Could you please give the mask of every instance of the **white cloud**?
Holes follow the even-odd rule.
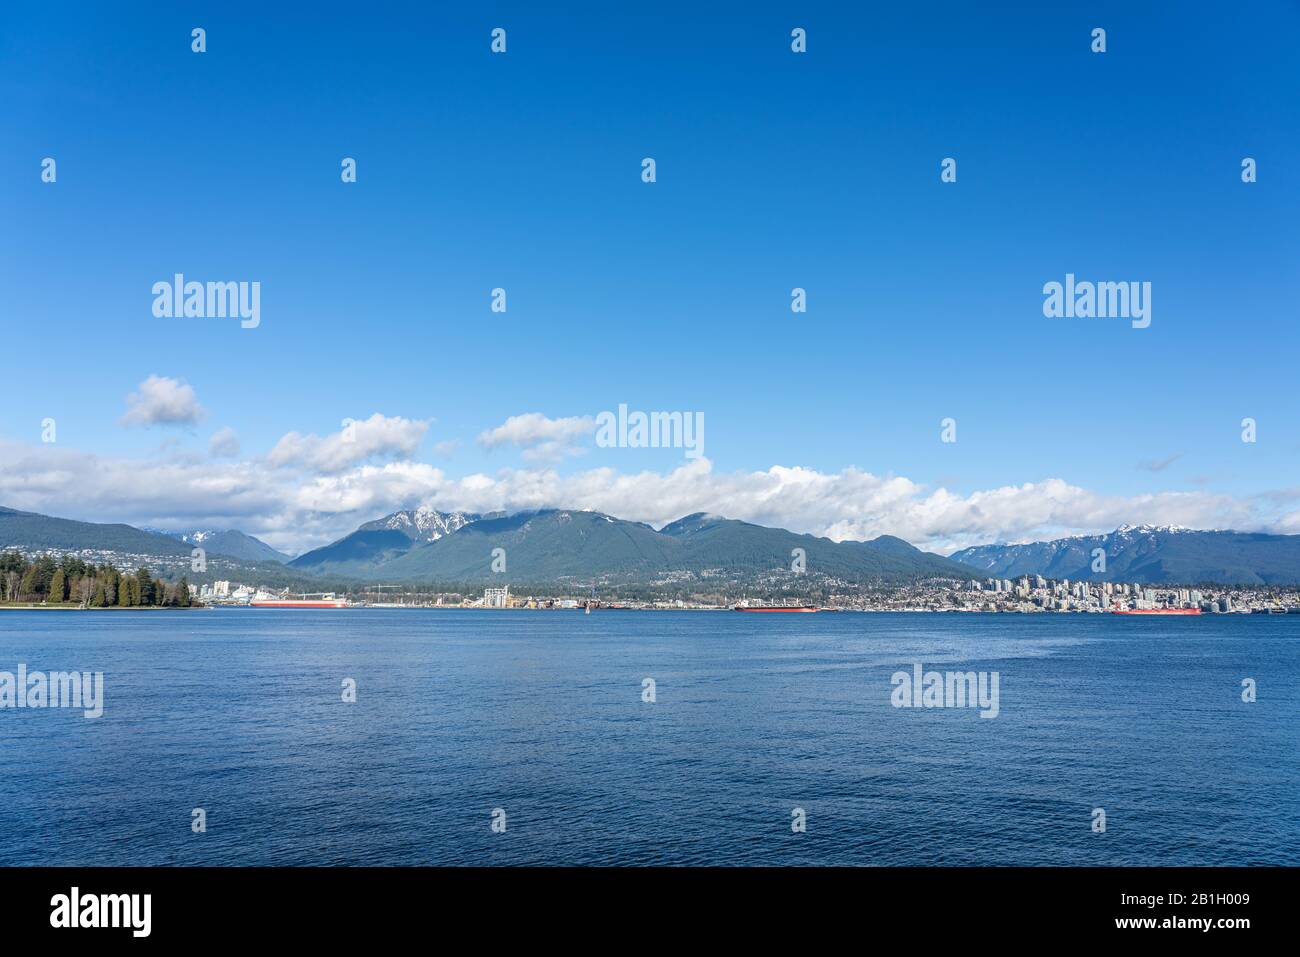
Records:
[[[902,477],[881,477],[852,468],[829,474],[801,467],[775,466],[764,471],[715,473],[708,459],[692,460],[668,472],[622,473],[603,467],[563,475],[551,468],[514,469],[452,477],[439,467],[407,459],[356,465],[357,449],[339,450],[337,438],[297,438],[292,463],[311,458],[325,467],[310,475],[283,466],[270,460],[218,461],[196,457],[137,459],[103,457],[59,447],[0,442],[0,504],[64,517],[170,527],[237,527],[289,552],[322,545],[389,511],[418,504],[480,512],[547,507],[588,508],[658,526],[689,513],[702,511],[844,540],[894,534],[924,548],[943,552],[993,541],[1023,541],[1110,530],[1123,523],[1179,524],[1192,527],[1299,532],[1300,517],[1295,496],[1271,493],[1241,498],[1206,491],[1168,492],[1130,496],[1102,495],[1055,478],[958,495],[943,488],[929,488]],[[414,447],[425,424],[379,417],[373,428],[360,429],[353,443],[374,453]]]
[[[283,436],[267,456],[265,461],[276,467],[296,467],[317,472],[336,473],[375,457],[411,455],[415,453],[432,420],[415,420],[373,413],[367,420],[346,420],[340,431],[324,437],[291,432]]]
[[[138,390],[127,397],[127,411],[120,420],[122,425],[193,425],[201,421],[207,413],[199,403],[192,387],[178,379],[151,375],[139,384]]]
[[[482,433],[476,438],[479,444],[489,449],[505,445],[512,445],[523,449],[521,456],[526,462],[558,462],[567,457],[582,454],[585,450],[575,447],[573,443],[594,431],[596,423],[594,417],[586,416],[553,419],[535,412],[512,416],[501,425]]]
[[[212,435],[209,441],[209,454],[214,457],[224,457],[228,458],[237,456],[241,448],[237,434],[233,428],[227,426]]]

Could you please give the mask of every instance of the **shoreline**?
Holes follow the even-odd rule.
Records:
[[[547,612],[584,614],[582,609],[526,608],[487,608],[468,606],[409,605],[405,606],[358,606],[347,608],[280,609],[270,608],[253,609],[243,605],[140,606],[110,606],[82,608],[78,605],[0,604],[0,611],[94,612],[99,611],[124,612],[178,612],[226,609],[281,612],[286,611],[343,612],[362,610],[387,611],[431,610],[440,611],[509,612]],[[1110,610],[1098,611],[1070,610],[1051,611],[987,610],[948,608],[927,609],[909,608],[900,609],[878,608],[819,608],[816,613],[837,614],[917,614],[1053,616],[1107,616],[1117,614]],[[1217,618],[1238,616],[1291,617],[1294,612],[1273,612],[1265,610],[1234,610],[1228,612],[1206,613],[1192,615],[1159,613],[1120,614],[1120,617],[1130,617],[1163,619],[1173,617]],[[598,614],[613,612],[733,612],[732,608],[703,607],[689,608],[622,608],[595,609]]]
[[[181,606],[108,606],[83,607],[73,603],[43,604],[0,603],[0,611],[8,610],[21,611],[119,611],[123,612],[140,611],[151,612],[205,610],[209,607],[203,605]]]

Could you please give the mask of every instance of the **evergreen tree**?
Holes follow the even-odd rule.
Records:
[[[70,581],[74,578],[78,578],[83,576],[90,570],[84,561],[74,556],[65,555],[60,562],[60,566],[63,570],[65,574],[65,579]]]
[[[57,568],[57,564],[52,556],[46,555],[41,557],[35,562],[36,574],[36,591],[42,595],[48,595],[50,583]]]
[[[67,583],[64,571],[62,567],[55,569],[49,588],[48,600],[52,602],[64,602],[67,597]]]
[[[155,590],[156,586],[149,573],[147,568],[141,567],[136,574],[138,586],[138,604],[143,605],[155,605]]]

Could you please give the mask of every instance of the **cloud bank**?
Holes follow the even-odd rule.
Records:
[[[760,471],[717,473],[708,459],[691,460],[667,472],[623,472],[605,467],[564,474],[549,466],[453,476],[437,466],[409,459],[430,423],[375,414],[355,425],[352,436],[286,434],[265,457],[230,461],[185,453],[141,458],[103,456],[52,446],[0,441],[0,504],[65,517],[146,525],[239,528],[289,552],[322,545],[389,511],[422,504],[445,510],[493,511],[554,507],[596,510],[658,526],[698,510],[845,541],[892,533],[928,550],[943,552],[993,541],[1024,541],[1111,530],[1123,523],[1178,524],[1193,527],[1300,532],[1296,495],[1277,492],[1242,498],[1207,491],[1171,492],[1126,496],[1100,494],[1056,478],[959,494],[896,476],[881,476],[851,468],[832,473],[783,464]],[[543,435],[552,425],[530,430],[529,422],[491,440],[512,443],[515,435]]]

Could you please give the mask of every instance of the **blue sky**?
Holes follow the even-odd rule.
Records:
[[[680,450],[590,449],[543,466],[509,445],[486,449],[475,438],[520,413],[575,418],[617,408],[703,411],[712,477],[797,467],[825,477],[853,469],[959,497],[1057,479],[1142,521],[1145,496],[1165,496],[1150,517],[1205,525],[1216,516],[1290,530],[1300,435],[1294,385],[1300,206],[1291,162],[1300,150],[1293,48],[1300,6],[1264,1],[1248,13],[1206,4],[931,5],[874,11],[822,3],[609,6],[490,4],[466,12],[427,4],[319,5],[309,15],[244,3],[13,8],[0,12],[0,287],[4,288],[0,371],[7,386],[0,502],[80,517],[179,523],[227,519],[290,542],[302,501],[274,519],[220,500],[231,469],[254,468],[287,432],[326,436],[346,417],[431,420],[417,448],[382,452],[369,462],[426,462],[451,478],[549,468],[554,483],[598,469],[668,475],[684,463]],[[205,486],[190,470],[168,506],[150,507],[113,488],[78,497],[43,471],[40,421],[58,421],[58,451],[159,478],[177,463],[223,476]],[[150,286],[179,272],[192,279],[260,281],[263,322],[253,331],[227,320],[154,318]],[[1081,279],[1151,282],[1152,326],[1136,331],[1123,319],[1045,319],[1041,286],[1072,271]],[[1032,522],[908,518],[900,531],[935,544],[1108,524],[1119,512],[1087,506]],[[188,383],[206,414],[196,425],[125,427],[126,397],[151,375]],[[238,460],[202,465],[212,433],[229,426],[239,437]],[[836,522],[833,504],[808,518],[800,503],[785,522],[823,532]],[[850,516],[857,531],[894,531],[885,507]],[[355,509],[415,503],[429,491],[405,486]],[[780,506],[753,507],[739,517],[783,520]],[[507,29],[508,53],[489,52],[491,28]],[[357,159],[358,183],[339,182],[343,156]],[[508,313],[489,311],[491,288],[507,289]],[[1259,442],[1239,441],[1244,416],[1258,419]],[[790,313],[793,286],[807,289],[808,313]],[[808,53],[790,52],[791,28],[807,29]],[[942,158],[958,160],[958,182],[940,183]],[[957,419],[958,442],[941,443],[939,421]],[[1245,156],[1259,161],[1259,182],[1240,182]],[[1090,30],[1107,29],[1107,53],[1090,52]],[[40,161],[57,159],[58,182],[41,183]],[[207,29],[207,53],[190,52],[194,26]],[[353,508],[309,507],[349,525]],[[645,156],[656,158],[658,182],[640,182]],[[323,481],[308,468],[284,488]],[[647,520],[678,503],[645,504]]]

